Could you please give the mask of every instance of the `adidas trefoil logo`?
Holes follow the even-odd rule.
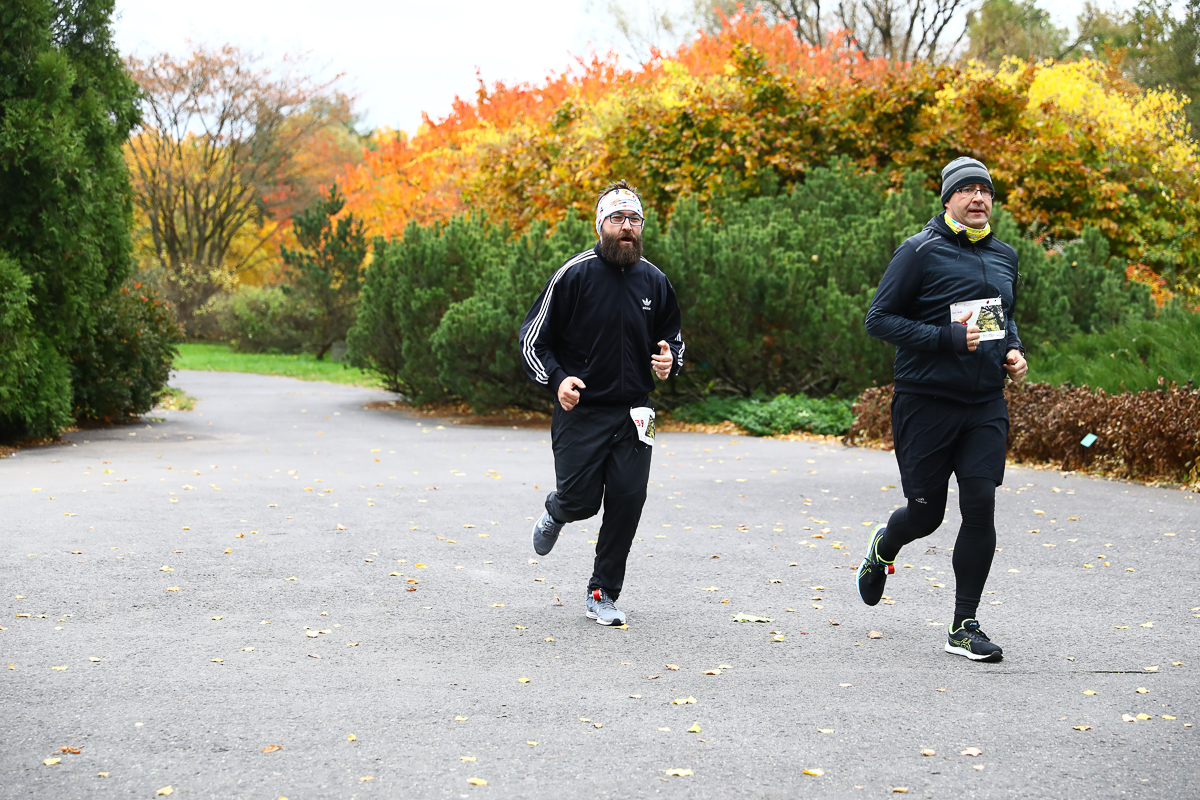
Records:
[[[651,300],[648,298],[643,298],[641,302],[642,302],[643,310],[649,310],[651,306]]]

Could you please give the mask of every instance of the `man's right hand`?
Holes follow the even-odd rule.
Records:
[[[967,326],[966,341],[967,348],[969,352],[974,352],[976,349],[980,340],[981,334],[980,328],[974,324],[967,325],[967,321],[971,318],[972,312],[968,311],[953,321],[956,323],[962,324]]]
[[[586,388],[585,384],[578,378],[571,376],[564,379],[561,383],[558,389],[558,399],[560,404],[565,411],[569,411],[578,404],[580,396],[578,389]]]

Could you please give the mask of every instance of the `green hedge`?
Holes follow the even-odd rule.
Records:
[[[712,216],[702,216],[694,199],[682,197],[665,227],[651,212],[644,229],[645,255],[671,278],[681,303],[688,364],[682,376],[660,387],[656,402],[661,408],[689,407],[688,415],[738,414],[751,430],[782,430],[780,421],[821,400],[782,400],[776,395],[853,398],[864,388],[891,382],[894,348],[866,335],[862,320],[895,248],[941,208],[937,195],[925,189],[919,176],[909,175],[901,190],[880,191],[881,180],[842,161],[810,171],[806,183],[774,196],[712,203]],[[355,326],[348,335],[353,363],[379,373],[386,387],[418,403],[461,398],[477,409],[513,406],[548,409],[551,396],[525,379],[516,338],[520,322],[550,275],[571,256],[595,245],[593,222],[571,215],[553,228],[538,222],[519,237],[475,214],[425,226],[412,223],[400,239],[375,242],[375,260],[368,270]],[[1000,208],[993,219],[998,235],[1019,249],[1022,275],[1016,318],[1035,364],[1039,351],[1055,342],[1153,316],[1154,308],[1144,287],[1124,281],[1124,264],[1110,257],[1104,238],[1092,229],[1058,253],[1048,254],[1038,242],[1021,237],[1011,217]],[[749,405],[698,404],[705,397],[752,397]],[[821,430],[835,431],[843,421],[820,421]]]
[[[78,375],[73,355],[105,350],[106,309],[121,299],[113,295],[124,282],[130,266],[131,201],[128,175],[121,148],[138,119],[137,88],[127,74],[111,36],[112,0],[77,3],[30,0],[0,5],[0,287],[0,440],[54,435],[73,420],[72,374]],[[114,408],[144,394],[132,391],[101,399],[99,382],[78,389],[91,405]],[[145,377],[136,373],[135,359],[110,361],[111,369],[135,368],[133,373],[109,376],[109,387],[129,386]]]
[[[772,399],[760,394],[749,397],[710,397],[698,402],[685,405],[672,413],[672,418],[682,422],[705,423],[719,423],[727,420],[736,423],[755,435],[761,436],[790,433],[796,430],[825,435],[842,435],[848,432],[855,419],[851,409],[854,401],[835,398],[810,398],[804,395],[792,396],[781,394]]]
[[[80,420],[114,421],[146,413],[152,408],[164,392],[183,332],[169,304],[155,295],[142,294],[140,285],[122,288],[104,301],[96,310],[93,335],[83,339],[70,356],[70,373],[73,396],[73,415]]]

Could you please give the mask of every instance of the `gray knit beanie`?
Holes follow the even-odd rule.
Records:
[[[943,203],[947,203],[953,193],[958,189],[971,184],[982,183],[995,190],[988,168],[981,161],[968,157],[958,157],[946,165],[942,171],[942,181],[941,198]]]

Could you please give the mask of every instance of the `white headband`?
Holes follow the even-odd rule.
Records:
[[[641,203],[636,194],[627,189],[616,189],[604,195],[600,200],[597,206],[596,227],[597,236],[600,234],[602,222],[610,215],[619,211],[635,212],[640,216],[644,216]]]

